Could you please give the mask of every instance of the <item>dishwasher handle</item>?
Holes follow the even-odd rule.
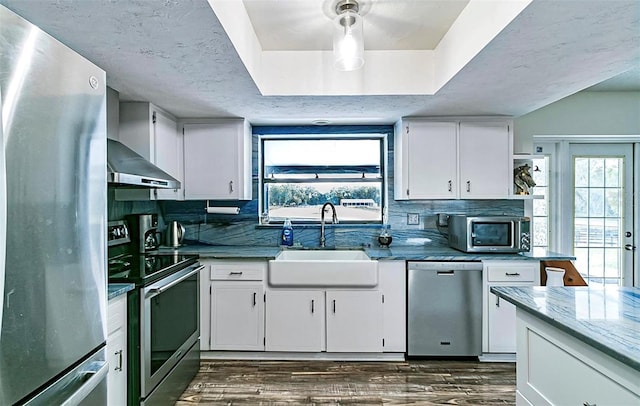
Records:
[[[452,268],[451,270],[441,271],[436,271],[437,275],[440,276],[455,276],[455,272]]]

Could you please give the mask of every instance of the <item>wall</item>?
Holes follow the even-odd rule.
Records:
[[[258,161],[257,154],[258,140],[254,135],[253,144],[253,200],[246,202],[210,202],[211,206],[228,205],[241,207],[240,215],[214,215],[205,213],[205,201],[172,202],[168,201],[159,203],[160,213],[165,222],[177,220],[183,223],[187,230],[186,239],[214,245],[248,245],[275,246],[279,244],[281,226],[258,226],[258,194],[257,175]],[[393,135],[388,138],[389,149],[388,170],[389,222],[393,239],[392,245],[421,244],[446,245],[446,239],[436,226],[435,219],[437,213],[455,214],[459,213],[509,215],[522,215],[524,211],[524,202],[519,200],[444,200],[422,201],[393,201],[394,160],[393,155]],[[368,245],[375,246],[381,225],[339,225],[327,225],[327,246],[353,246]],[[319,245],[319,225],[302,225],[294,223],[294,242],[313,247]],[[407,213],[418,213],[420,217],[420,225],[406,225]]]
[[[514,124],[514,152],[532,153],[533,135],[640,135],[640,92],[580,92],[515,119]]]

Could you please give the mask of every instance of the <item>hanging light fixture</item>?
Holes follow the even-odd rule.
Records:
[[[364,50],[363,27],[362,17],[358,14],[359,10],[359,3],[355,0],[340,0],[336,5],[335,10],[337,15],[334,19],[333,52],[334,56],[334,64],[337,69],[343,71],[352,71],[361,68],[364,64]]]

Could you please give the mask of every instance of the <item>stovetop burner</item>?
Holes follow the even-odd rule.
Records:
[[[134,283],[137,285],[145,285],[177,271],[185,268],[192,264],[197,262],[198,255],[164,254],[122,254],[108,260],[108,264],[109,282],[119,282]]]

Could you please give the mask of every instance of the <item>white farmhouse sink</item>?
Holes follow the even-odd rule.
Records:
[[[268,281],[271,286],[306,287],[375,287],[378,283],[378,272],[377,261],[371,260],[364,251],[356,250],[284,250],[275,259],[269,261]]]

